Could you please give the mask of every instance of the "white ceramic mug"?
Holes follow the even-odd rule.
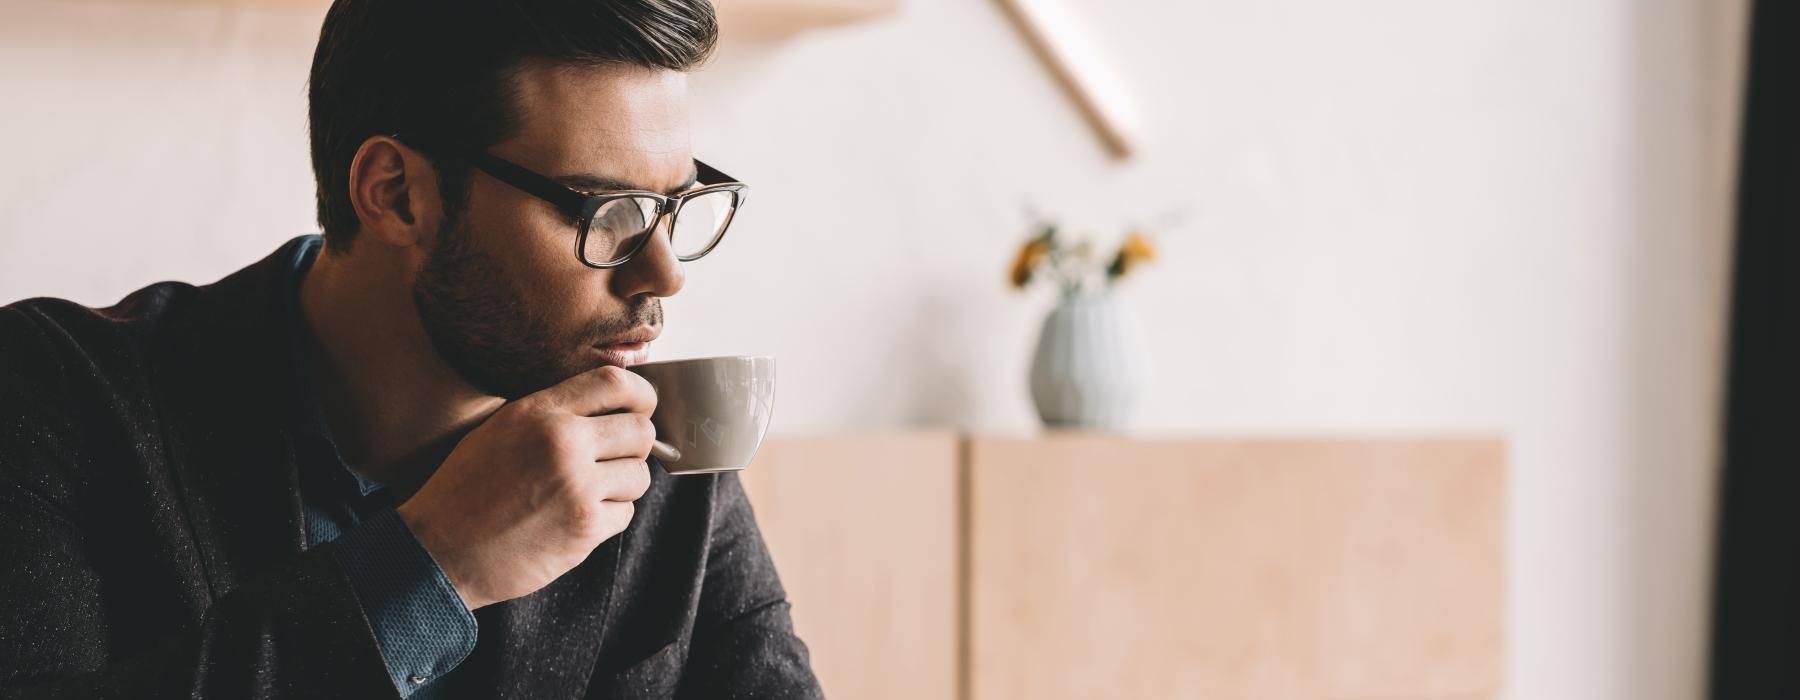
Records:
[[[628,367],[655,386],[659,401],[652,418],[659,440],[673,446],[678,456],[658,455],[665,469],[672,474],[696,474],[740,470],[749,465],[761,443],[772,414],[776,373],[775,359],[764,356],[737,356],[672,360],[646,363]]]

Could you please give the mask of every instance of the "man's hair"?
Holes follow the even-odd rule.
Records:
[[[631,65],[688,72],[705,61],[717,41],[717,24],[710,0],[336,0],[326,15],[311,71],[309,93],[311,152],[316,180],[319,222],[331,246],[346,250],[360,227],[349,194],[349,168],[361,144],[370,136],[399,134],[432,158],[446,206],[457,212],[466,203],[469,169],[437,148],[484,149],[512,137],[519,124],[513,75],[527,61],[578,66]]]

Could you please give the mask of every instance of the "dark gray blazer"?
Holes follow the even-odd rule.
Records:
[[[272,256],[207,287],[165,283],[142,289],[109,309],[89,309],[62,300],[34,299],[0,308],[0,697],[396,698],[371,629],[328,545],[306,551],[294,453],[285,415],[294,387],[273,286],[279,262]],[[654,482],[627,530],[600,546],[584,563],[534,595],[477,610],[481,636],[474,652],[440,683],[469,698],[798,698],[820,696],[805,647],[793,632],[783,591],[735,474],[673,478],[653,467]]]

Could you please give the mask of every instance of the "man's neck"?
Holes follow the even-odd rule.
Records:
[[[300,285],[300,307],[305,327],[312,389],[341,455],[357,472],[387,484],[397,503],[405,500],[421,486],[463,436],[504,404],[501,398],[484,395],[466,384],[433,350],[406,288],[406,275],[396,274],[404,261],[380,258],[384,250],[359,251],[357,257],[338,254],[323,246]]]

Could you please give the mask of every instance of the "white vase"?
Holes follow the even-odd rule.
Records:
[[[1127,308],[1109,294],[1066,295],[1044,321],[1030,375],[1030,385],[1036,408],[1045,425],[1054,428],[1117,429],[1125,426],[1148,374],[1141,330]]]

